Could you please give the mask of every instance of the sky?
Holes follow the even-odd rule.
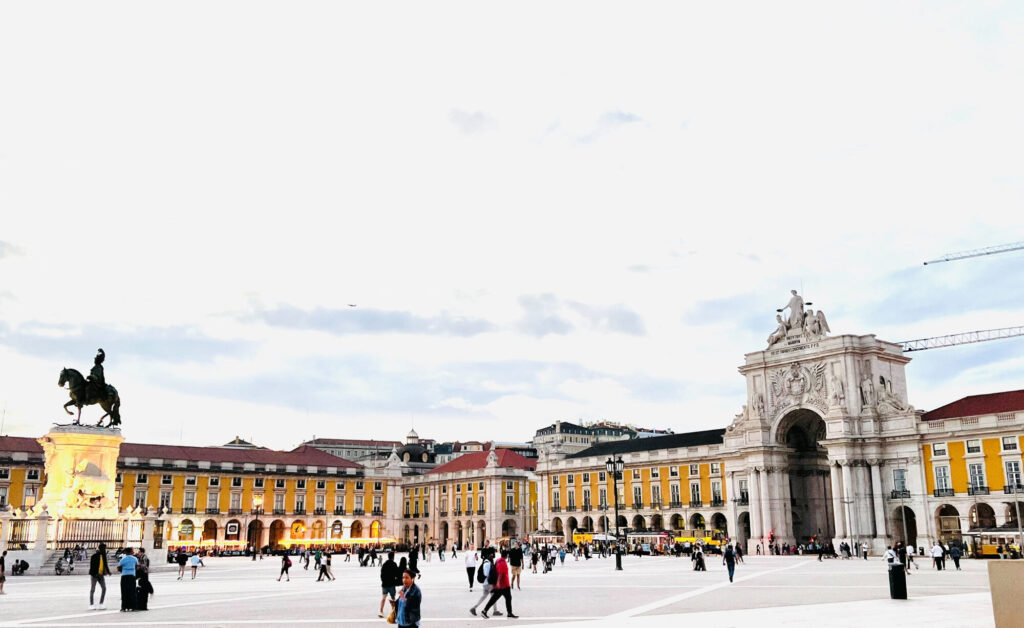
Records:
[[[181,2],[5,3],[0,9],[0,406],[4,434],[36,437],[66,418],[58,376],[64,366],[88,372],[97,347],[106,350],[106,379],[121,392],[124,435],[133,442],[212,445],[240,436],[269,447],[288,448],[314,437],[403,439],[409,429],[438,440],[524,441],[554,420],[611,420],[679,432],[727,426],[744,403],[743,354],[762,349],[792,288],[826,312],[833,334],[874,334],[891,341],[1024,324],[1024,251],[930,266],[921,263],[949,252],[1024,240],[1024,6],[1019,3],[767,3]],[[967,395],[1022,388],[1024,339],[918,352],[907,368],[910,403],[928,410]],[[93,406],[83,411],[83,422],[100,418]]]

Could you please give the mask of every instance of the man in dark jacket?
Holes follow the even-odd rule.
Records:
[[[415,583],[415,574],[407,568],[402,575],[403,588],[399,594],[396,615],[396,622],[399,628],[416,628],[420,626],[421,615],[420,610],[422,598],[421,591]]]
[[[91,582],[89,598],[90,598],[90,609],[95,610],[105,610],[105,596],[106,592],[105,576],[110,575],[108,559],[106,555],[106,545],[101,542],[91,558],[89,572]],[[100,600],[98,605],[94,603],[94,594],[97,584],[100,586],[101,590]]]
[[[385,601],[389,596],[392,604],[396,602],[397,587],[402,585],[400,570],[394,560],[394,551],[389,551],[387,555],[387,559],[380,568],[380,576],[382,591],[382,598],[380,604],[379,617],[384,617],[383,613]]]

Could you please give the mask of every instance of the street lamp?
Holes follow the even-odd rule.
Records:
[[[259,516],[263,500],[263,495],[257,495],[253,497],[253,504],[256,518],[255,520],[256,524],[254,528],[254,549],[251,560],[256,561],[257,557],[257,553],[261,552],[260,542],[261,538],[259,523]]]
[[[621,478],[624,465],[624,463],[620,456],[614,460],[611,458],[606,459],[606,470],[612,476],[613,482],[613,497],[615,502],[614,517],[615,515],[616,543],[615,549],[616,553],[616,570],[622,570],[621,555],[621,549],[619,536],[618,507],[619,503],[618,498],[617,482]]]

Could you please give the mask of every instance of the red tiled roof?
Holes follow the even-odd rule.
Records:
[[[1007,412],[1024,411],[1024,390],[1002,392],[968,396],[925,413],[922,417],[923,420],[936,420],[993,414]]]
[[[41,446],[34,438],[7,436],[0,436],[0,451],[5,452],[13,452],[44,453]]]
[[[433,469],[427,473],[433,474],[440,473],[446,473],[485,468],[487,463],[487,458],[490,452],[480,451],[465,454]],[[512,467],[527,470],[535,470],[536,460],[528,458],[508,449],[498,449],[494,451],[498,458],[498,467]]]
[[[374,446],[382,448],[401,447],[403,443],[396,441],[375,440],[355,439],[343,439],[317,438],[304,443],[308,445],[337,445],[370,446]]]
[[[198,461],[286,465],[296,465],[324,467],[343,467],[362,468],[362,465],[332,455],[310,446],[304,445],[292,451],[279,451],[264,449],[244,449],[213,447],[200,447],[129,443],[122,443],[120,450],[120,458],[131,457],[147,460],[153,458],[168,460],[181,460]]]

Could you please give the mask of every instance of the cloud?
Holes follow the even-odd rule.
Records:
[[[518,325],[519,330],[525,333],[540,337],[551,334],[562,335],[570,333],[574,328],[572,324],[557,313],[560,308],[560,304],[557,298],[550,294],[541,295],[524,295],[519,297],[518,301],[525,313]]]
[[[569,302],[568,306],[586,318],[594,329],[616,333],[620,333],[637,336],[645,335],[646,331],[642,318],[638,313],[620,304],[604,307],[596,307],[577,302]]]
[[[497,120],[480,111],[470,112],[458,109],[452,109],[449,113],[449,121],[461,132],[466,135],[477,135],[497,128]]]
[[[495,325],[486,320],[456,316],[443,312],[435,316],[420,316],[404,311],[379,310],[370,308],[357,308],[343,309],[317,308],[306,310],[290,306],[281,306],[271,309],[257,309],[244,318],[258,320],[275,327],[321,331],[338,335],[400,333],[469,337],[495,330]]]
[[[556,335],[566,335],[581,327],[596,331],[641,336],[645,334],[646,330],[642,317],[636,312],[621,304],[606,306],[595,306],[576,301],[564,301],[549,293],[537,295],[522,295],[518,301],[524,312],[524,316],[518,323],[518,330],[531,335],[541,337],[551,334]]]
[[[632,113],[617,110],[605,113],[599,117],[595,126],[590,132],[580,136],[577,140],[578,143],[583,144],[591,143],[610,133],[619,128],[642,121],[642,118]]]
[[[173,363],[192,362],[208,362],[222,356],[243,356],[255,347],[247,341],[212,337],[191,326],[147,327],[123,328],[99,325],[52,324],[29,322],[14,327],[0,322],[0,343],[26,355],[51,359],[63,366],[88,369],[97,349],[102,347],[110,359],[122,356],[128,356]]]

